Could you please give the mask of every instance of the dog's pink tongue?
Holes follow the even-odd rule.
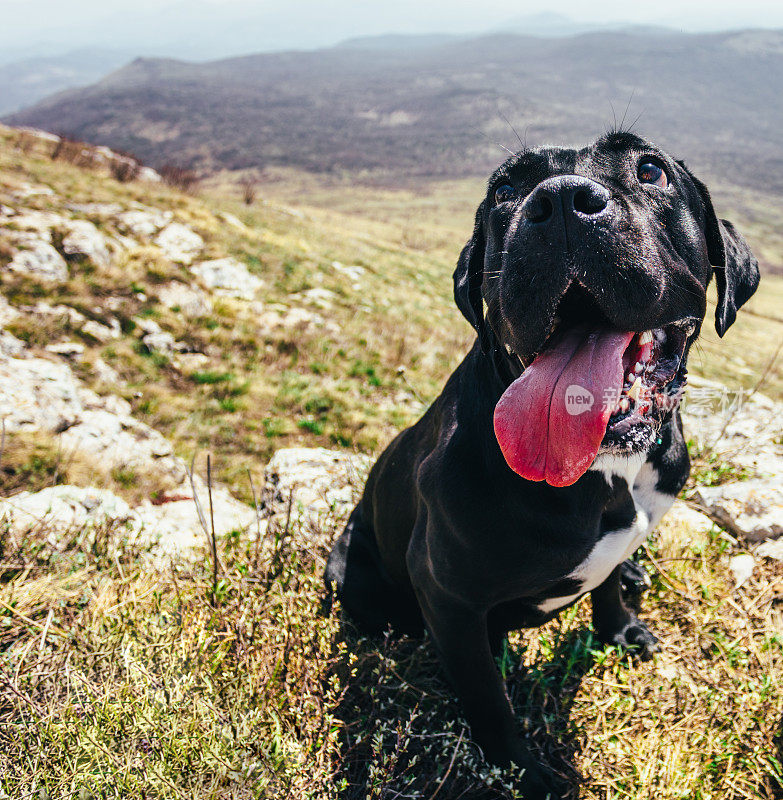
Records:
[[[635,333],[610,329],[592,330],[578,328],[570,331],[539,355],[508,388],[497,403],[494,414],[494,430],[503,455],[511,469],[528,480],[544,480],[555,487],[572,485],[585,473],[597,454],[612,410],[623,384],[623,355]]]

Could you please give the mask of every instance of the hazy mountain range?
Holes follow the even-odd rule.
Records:
[[[314,170],[378,170],[405,175],[451,175],[483,173],[503,157],[498,144],[519,148],[511,123],[528,143],[581,142],[597,135],[625,116],[627,124],[641,114],[635,128],[686,159],[713,179],[783,193],[783,101],[778,87],[783,83],[783,32],[764,30],[692,35],[648,27],[547,38],[497,33],[469,39],[448,37],[376,37],[322,50],[262,54],[201,63],[155,58],[138,59],[88,87],[64,92],[5,119],[12,124],[31,125],[131,151],[156,167],[168,162],[208,170],[288,165]]]
[[[129,61],[131,57],[127,52],[97,49],[80,49],[57,55],[28,57],[6,63],[0,63],[0,113],[13,112],[56,92],[78,86],[91,84]]]
[[[0,114],[8,114],[30,105],[56,92],[93,83],[137,56],[203,61],[254,53],[323,47],[330,39],[345,46],[368,48],[393,46],[397,44],[419,47],[467,38],[453,33],[360,35],[345,39],[339,35],[339,25],[332,30],[317,24],[308,27],[309,35],[300,29],[296,14],[246,4],[225,8],[204,1],[170,4],[164,7],[138,10],[132,16],[109,8],[104,15],[86,16],[76,30],[69,31],[68,39],[74,42],[71,49],[64,50],[62,43],[63,23],[57,24],[56,35],[48,29],[55,20],[39,19],[38,35],[51,38],[22,45],[14,37],[13,23],[0,30]],[[472,34],[502,31],[537,36],[555,37],[572,35],[598,29],[626,28],[628,23],[584,23],[554,12],[540,12],[517,16]],[[98,49],[92,44],[98,40],[107,43]]]

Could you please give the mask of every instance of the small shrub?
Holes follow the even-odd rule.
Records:
[[[114,179],[121,183],[125,183],[135,180],[138,176],[141,170],[141,163],[133,158],[122,156],[120,158],[111,160],[109,164],[109,169],[110,173]]]
[[[84,142],[72,138],[67,135],[60,134],[60,138],[51,153],[51,160],[56,161],[58,160],[73,164],[80,167],[86,168],[95,166],[95,157],[91,146]]]
[[[191,192],[195,190],[199,182],[199,177],[194,171],[185,169],[174,165],[163,165],[158,171],[165,184],[184,192]]]
[[[255,202],[257,195],[258,180],[256,176],[249,175],[242,178],[240,182],[240,186],[242,190],[242,196],[244,204],[250,206]]]

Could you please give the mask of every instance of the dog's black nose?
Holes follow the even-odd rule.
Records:
[[[550,223],[559,220],[566,222],[570,218],[585,219],[595,217],[607,211],[611,198],[610,192],[602,185],[590,179],[575,175],[560,175],[542,181],[525,200],[522,209],[525,219],[534,224]]]

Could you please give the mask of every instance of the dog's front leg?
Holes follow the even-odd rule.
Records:
[[[605,643],[619,645],[647,658],[660,649],[657,639],[626,605],[622,597],[621,579],[622,565],[618,565],[604,582],[591,592],[593,625],[600,640]]]
[[[522,781],[525,791],[524,798],[560,798],[562,789],[554,777],[541,766],[519,736],[512,708],[490,650],[486,614],[442,592],[433,581],[426,586],[418,585],[416,590],[426,623],[438,650],[444,667],[460,700],[474,740],[482,749],[486,758],[497,765],[507,766],[512,762],[524,770]]]

